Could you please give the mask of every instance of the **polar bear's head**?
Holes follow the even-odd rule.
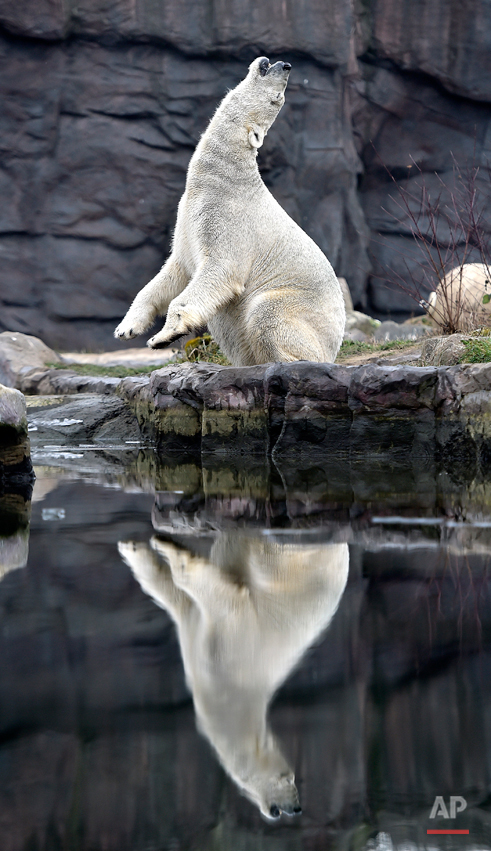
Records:
[[[285,92],[291,67],[290,63],[281,61],[271,64],[267,57],[259,57],[251,63],[247,77],[242,82],[236,91],[240,91],[241,103],[246,121],[249,143],[255,150],[263,144],[264,138],[277,116],[285,100]]]
[[[250,777],[233,777],[243,792],[259,809],[263,816],[269,819],[278,819],[283,813],[289,816],[295,816],[302,813],[294,775],[285,762],[280,772],[277,766],[270,764],[278,761],[279,752],[269,754],[260,754],[256,756],[257,764],[254,771]]]
[[[265,817],[269,819],[277,819],[284,813],[289,816],[294,816],[302,813],[302,809],[299,802],[299,795],[294,780],[293,772],[289,771],[277,777],[269,777],[262,794],[258,798],[256,802],[259,806],[260,810]]]

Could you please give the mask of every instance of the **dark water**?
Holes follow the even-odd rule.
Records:
[[[313,482],[308,500],[264,499],[239,486],[212,488],[213,473],[208,474],[208,496],[196,487],[196,468],[180,469],[174,487],[158,478],[84,472],[59,466],[38,468],[31,515],[27,566],[6,570],[0,582],[0,851],[122,851],[292,849],[379,850],[491,848],[491,536],[486,512],[462,519],[447,509],[401,511],[401,504],[345,503],[339,496],[320,512]],[[3,544],[4,565],[27,545],[27,506],[23,521]],[[429,817],[438,795],[449,813],[453,795],[456,818]],[[469,829],[469,835],[428,835],[428,829]]]

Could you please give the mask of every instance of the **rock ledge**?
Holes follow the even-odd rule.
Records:
[[[488,433],[491,408],[491,364],[444,367],[380,366],[372,364],[357,367],[303,362],[290,364],[271,364],[242,368],[224,367],[207,364],[169,366],[144,377],[127,378],[121,381],[118,392],[136,413],[142,430],[156,440],[162,451],[211,451],[221,453],[306,451],[353,452],[353,432],[362,428],[372,450],[383,451],[384,444],[405,447],[407,435],[424,423],[425,440],[435,439],[435,431],[457,423],[461,429]]]

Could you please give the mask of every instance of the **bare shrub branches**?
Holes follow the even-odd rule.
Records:
[[[412,235],[418,250],[419,262],[414,266],[401,248],[403,273],[384,268],[383,276],[388,284],[396,284],[425,310],[444,333],[452,333],[460,330],[467,331],[489,321],[491,294],[491,224],[490,220],[491,186],[489,169],[472,164],[463,168],[454,160],[451,180],[446,181],[437,172],[427,176],[413,159],[408,171],[408,177],[403,183],[399,182],[391,171],[382,163],[396,191],[389,196],[391,209],[382,208],[384,213],[394,221],[394,231],[400,235]]]

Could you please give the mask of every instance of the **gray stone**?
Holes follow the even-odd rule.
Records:
[[[346,312],[349,313],[354,310],[352,298],[346,278],[342,277],[338,277],[339,284],[340,284],[344,301]]]
[[[360,332],[368,337],[375,334],[380,325],[380,321],[375,319],[368,315],[358,311],[351,310],[347,312],[346,316],[345,335],[355,332],[355,331]]]
[[[23,392],[30,395],[35,394],[47,395],[60,394],[91,393],[105,395],[115,394],[121,380],[117,377],[105,376],[84,376],[67,368],[66,370],[60,369],[27,369],[18,376],[18,385]]]
[[[135,418],[122,400],[114,396],[103,396],[91,393],[81,393],[74,396],[66,396],[61,399],[55,399],[49,404],[29,408],[29,431],[34,452],[38,446],[46,441],[59,445],[75,445],[89,441],[125,442],[139,440],[140,432]]]
[[[423,325],[404,323],[399,323],[392,321],[386,320],[379,325],[375,330],[373,335],[376,342],[377,341],[418,340],[423,337],[427,336],[432,330]]]
[[[148,348],[141,349],[133,348],[128,348],[115,351],[98,353],[76,352],[66,352],[61,355],[62,361],[66,363],[68,368],[70,364],[92,364],[98,366],[124,366],[130,368],[148,367],[153,366],[158,368],[168,363],[174,356],[176,350],[170,348],[166,349],[152,350]]]
[[[372,338],[368,335],[356,329],[354,330],[345,332],[343,339],[344,341],[363,342],[367,342]]]
[[[438,406],[437,391],[438,373],[435,368],[424,368],[408,366],[378,366],[371,363],[357,368],[353,371],[349,387],[349,406],[354,411],[369,411],[373,413],[388,413],[394,410],[416,411],[420,409],[432,410]]]
[[[26,404],[24,396],[18,390],[7,387],[0,384],[0,426],[7,426],[13,428],[21,435],[25,435],[27,426],[26,411]]]
[[[117,397],[90,393],[80,393],[75,395],[29,397],[28,402],[28,418],[32,460],[35,467],[63,468],[77,477],[91,478],[97,481],[113,481],[123,476],[129,481],[140,449],[145,445],[136,417],[127,404]]]
[[[465,347],[462,341],[464,335],[455,334],[441,337],[431,337],[424,341],[422,345],[421,356],[421,362],[426,366],[450,366],[458,364],[462,356],[465,352]]]
[[[29,459],[30,450],[29,450],[28,427],[26,413],[26,404],[24,396],[19,391],[0,384],[0,488],[4,477],[17,473],[24,474],[30,479],[32,470]]]
[[[20,376],[24,371],[34,368],[45,368],[47,363],[55,363],[60,362],[60,356],[36,337],[20,333],[4,332],[0,334],[0,381],[10,387],[16,386]]]

